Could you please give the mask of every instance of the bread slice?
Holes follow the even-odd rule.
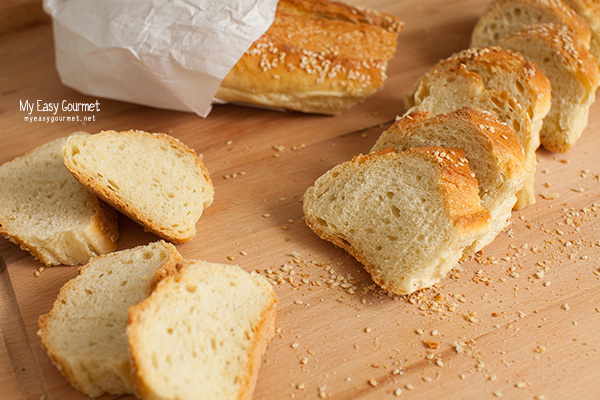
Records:
[[[572,148],[579,138],[587,125],[589,109],[595,98],[595,93],[600,83],[600,72],[598,63],[587,49],[581,46],[567,28],[549,24],[539,24],[525,28],[510,35],[500,41],[499,46],[521,53],[527,60],[535,62],[550,81],[552,90],[552,105],[550,111],[544,120],[542,129],[540,133],[540,141],[546,149],[558,152],[565,152]]]
[[[497,47],[493,47],[464,49],[437,63],[430,71],[447,71],[455,69],[462,65],[469,71],[475,73],[481,77],[485,88],[499,91],[506,90],[521,106],[527,113],[531,121],[531,133],[534,138],[539,136],[544,118],[551,109],[551,88],[549,80],[541,71],[536,64],[526,60],[519,53]],[[407,108],[414,106],[414,93],[422,80],[428,79],[429,72],[416,82],[412,91],[406,97]]]
[[[208,172],[199,156],[191,149],[178,140],[166,134],[155,134],[132,130],[124,132],[106,131],[83,137],[72,137],[64,144],[62,152],[65,164],[76,179],[98,196],[114,207],[162,238],[177,243],[185,242],[192,239],[196,232],[196,224],[204,209],[212,203],[214,195],[214,189]]]
[[[248,273],[236,266],[217,264],[200,261],[184,261],[178,267],[179,273],[160,282],[150,297],[130,309],[130,318],[127,334],[134,370],[136,393],[141,399],[191,399],[204,398],[214,400],[250,399],[255,385],[262,355],[275,330],[277,296],[265,278],[254,273]]]
[[[386,131],[382,134],[371,150],[375,153],[393,145],[399,152],[414,147],[424,147],[433,146],[459,148],[463,151],[478,182],[482,207],[490,212],[491,220],[487,233],[466,249],[464,256],[470,255],[478,251],[488,244],[509,224],[512,210],[517,200],[516,194],[522,187],[529,175],[525,163],[525,158],[521,151],[520,141],[512,129],[501,123],[495,115],[479,109],[471,108],[463,108],[450,113],[431,116],[426,112],[416,112],[409,114],[398,120]]]
[[[508,92],[491,89],[486,89],[482,79],[478,74],[468,71],[465,65],[459,65],[458,67],[442,71],[431,71],[426,79],[422,79],[414,95],[415,106],[408,111],[426,111],[433,115],[440,113],[447,113],[465,107],[479,108],[494,114],[512,129],[519,138],[530,177],[521,190],[517,194],[516,210],[535,203],[534,183],[535,157],[535,152],[539,144],[539,137],[533,135],[531,129],[531,122],[527,114],[520,105]]]
[[[569,7],[560,0],[492,0],[487,9],[477,22],[472,32],[471,47],[485,47],[495,45],[503,38],[527,26],[539,23],[550,23],[568,28],[581,42],[586,49],[590,49],[591,37],[591,31],[586,21]]]
[[[597,61],[600,61],[600,2],[593,0],[562,0],[565,4],[581,16],[588,24],[591,30],[591,36],[590,51]]]
[[[66,283],[62,288],[50,312],[40,317],[38,334],[54,363],[75,388],[89,396],[96,397],[105,393],[116,394],[132,393],[133,389],[128,347],[125,334],[128,318],[128,309],[148,296],[158,281],[168,275],[175,273],[175,264],[182,259],[173,245],[162,241],[93,258],[89,263],[80,269],[80,275]]]
[[[488,230],[491,213],[481,208],[478,185],[461,150],[448,148],[428,147],[411,149],[397,153],[393,147],[381,152],[358,156],[333,168],[320,177],[304,194],[303,207],[306,223],[318,236],[344,249],[361,262],[374,281],[384,289],[397,294],[407,294],[433,285],[442,279],[460,261],[464,250]]]
[[[60,138],[38,147],[26,154],[0,166],[0,233],[9,240],[19,245],[47,266],[58,265],[80,265],[86,263],[90,257],[114,251],[118,237],[117,217],[113,209],[97,199],[75,180],[63,164],[61,148],[67,138]],[[74,135],[88,135],[84,131]]]
[[[403,29],[403,23],[399,18],[370,9],[354,7],[340,2],[325,0],[279,0],[275,19],[268,31],[251,46],[224,79],[216,95],[221,100],[282,108],[311,113],[338,114],[374,94],[385,83],[388,62],[395,53],[398,33]]]

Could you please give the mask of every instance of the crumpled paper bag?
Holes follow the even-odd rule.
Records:
[[[213,99],[222,80],[253,42],[263,35],[273,22],[278,0],[44,0],[44,10],[52,17],[54,34],[57,69],[63,84],[88,95],[118,100],[160,108],[193,112],[205,118],[210,112]]]

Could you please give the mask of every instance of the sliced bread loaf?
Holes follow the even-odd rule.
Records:
[[[178,140],[166,134],[155,134],[131,130],[126,132],[105,131],[98,134],[82,137],[71,137],[63,147],[64,163],[76,179],[98,196],[114,207],[142,225],[148,230],[165,239],[178,243],[189,241],[196,233],[196,224],[204,209],[212,203],[214,195],[214,189],[208,172],[199,156],[191,149]]]
[[[107,393],[114,394],[133,393],[133,388],[126,333],[129,307],[146,298],[159,280],[176,271],[175,266],[181,257],[173,245],[160,241],[151,244],[96,257],[80,269],[80,275],[66,283],[61,290],[51,312],[40,317],[38,334],[54,363],[75,388],[89,396],[97,396]]]
[[[542,126],[543,120],[550,110],[551,106],[551,88],[549,80],[541,71],[536,64],[526,60],[519,53],[497,47],[488,47],[484,48],[471,48],[462,50],[439,62],[429,71],[446,71],[455,69],[462,65],[469,71],[473,72],[480,76],[486,89],[509,92],[527,113],[531,121],[532,137],[538,137]],[[407,96],[406,100],[408,108],[414,106],[414,93],[417,89],[421,80],[427,80],[428,73],[416,82],[412,91]]]
[[[530,118],[520,105],[508,92],[491,89],[486,89],[482,79],[478,74],[468,71],[465,65],[459,65],[458,67],[442,71],[432,71],[427,78],[421,81],[415,93],[415,106],[408,111],[426,111],[433,115],[440,113],[447,113],[465,107],[479,108],[495,114],[501,122],[507,124],[519,138],[530,176],[523,187],[517,194],[517,202],[514,209],[520,209],[535,202],[534,186],[535,152],[539,144],[539,137],[532,135]]]
[[[178,273],[160,282],[150,297],[131,308],[127,333],[134,370],[136,394],[142,399],[192,399],[231,400],[250,399],[255,385],[261,357],[274,333],[278,298],[266,278],[254,273],[248,273],[236,266],[209,263],[200,261],[184,261],[178,267]]]
[[[523,55],[527,60],[535,62],[551,83],[552,93],[552,105],[550,111],[544,120],[540,136],[541,144],[548,150],[560,152],[565,152],[572,148],[579,138],[587,125],[588,121],[589,108],[595,99],[595,93],[600,83],[600,72],[598,63],[591,54],[574,37],[567,28],[549,24],[540,24],[527,27],[504,38],[497,44],[501,47],[516,51]]]
[[[591,35],[590,28],[585,20],[560,0],[492,0],[487,9],[477,22],[472,32],[471,47],[485,47],[495,45],[503,38],[514,32],[519,30],[526,26],[539,23],[550,23],[568,28],[577,36],[586,49],[590,49]]]
[[[530,175],[526,167],[519,140],[512,129],[501,123],[495,115],[479,109],[471,108],[463,108],[450,113],[431,116],[426,112],[416,112],[409,114],[398,120],[386,131],[381,135],[371,151],[376,152],[394,145],[399,152],[414,147],[424,147],[433,146],[458,148],[463,151],[478,182],[482,207],[491,213],[491,222],[487,232],[472,245],[467,248],[464,256],[471,255],[491,242],[509,223],[512,210],[517,200],[516,195]]]
[[[388,291],[399,294],[407,294],[433,285],[444,277],[460,260],[466,247],[471,245],[489,228],[490,214],[481,207],[478,185],[461,150],[436,147],[410,149],[398,154],[393,147],[378,153],[356,156],[350,161],[337,165],[322,176],[304,193],[303,206],[306,223],[318,236],[344,249],[361,262],[374,281]]]
[[[80,265],[85,263],[93,256],[115,251],[118,235],[117,218],[114,210],[87,191],[69,172],[62,162],[61,147],[67,138],[61,138],[41,146],[22,156],[0,166],[0,233],[9,240],[19,245],[47,266],[56,265]],[[84,132],[78,132],[73,135],[88,135]]]

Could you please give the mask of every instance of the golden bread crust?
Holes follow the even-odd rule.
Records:
[[[480,109],[469,107],[464,107],[450,113],[431,116],[429,112],[423,111],[416,111],[408,113],[392,125],[388,130],[406,131],[430,118],[441,120],[450,120],[454,119],[462,121],[466,124],[472,126],[482,133],[481,137],[486,140],[498,160],[498,163],[511,177],[522,176],[527,169],[525,156],[524,156],[519,138],[509,126],[499,121],[497,117],[490,113]]]
[[[586,49],[590,48],[592,32],[586,20],[560,0],[493,0],[478,22],[474,29],[474,37],[476,39],[479,26],[487,24],[490,16],[499,12],[509,12],[506,10],[515,9],[533,11],[540,14],[539,22],[550,23],[566,27],[572,31]]]
[[[593,0],[563,0],[563,2],[586,20],[592,32],[592,35],[590,47],[590,51],[596,59],[600,61],[600,2]]]
[[[587,50],[568,28],[551,24],[535,24],[524,28],[508,36],[500,41],[498,45],[513,49],[536,49],[533,54],[526,56],[542,63],[539,68],[545,71],[553,86],[553,92],[552,109],[545,120],[540,135],[541,144],[548,150],[558,152],[566,152],[577,142],[587,124],[589,108],[594,100],[596,91],[600,83],[600,69],[598,63],[591,53]],[[570,98],[560,92],[575,93]],[[544,65],[545,60],[550,60],[553,64],[549,66]],[[541,58],[541,52],[546,55],[543,60],[536,60]],[[548,73],[544,68],[550,68]],[[552,73],[558,69],[560,72]]]
[[[430,71],[436,71],[451,70],[462,65],[468,70],[479,74],[483,70],[492,75],[502,72],[511,77],[527,94],[529,98],[535,99],[532,110],[527,110],[530,118],[548,112],[551,101],[551,89],[549,80],[541,71],[535,63],[525,60],[523,56],[516,52],[494,46],[482,48],[468,48],[456,53],[445,59],[438,62]],[[426,79],[427,73],[416,82],[411,93],[407,97],[407,105],[414,106],[414,94],[418,87],[421,80]],[[484,84],[488,87],[489,81],[484,79]],[[509,82],[505,82],[507,87]]]
[[[577,73],[581,82],[588,86],[590,90],[594,90],[598,87],[600,80],[600,71],[598,63],[588,50],[585,47],[567,28],[551,24],[538,24],[527,26],[511,35],[537,38],[556,50],[556,52],[564,66]]]
[[[395,54],[398,33],[404,25],[398,18],[372,10],[358,8],[326,0],[311,1],[299,0],[280,0],[275,19],[269,30],[250,47],[222,82],[216,97],[226,101],[239,101],[312,113],[337,114],[372,94],[383,85],[386,78],[387,61]]]

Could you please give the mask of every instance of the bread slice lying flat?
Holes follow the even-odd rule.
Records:
[[[65,164],[74,177],[91,191],[111,205],[162,238],[178,243],[189,241],[196,233],[196,224],[204,209],[212,203],[214,195],[214,189],[208,172],[199,156],[191,149],[176,139],[166,134],[155,134],[131,130],[126,132],[107,131],[84,137],[72,137],[64,144],[62,152]]]
[[[110,252],[115,250],[118,236],[117,217],[113,210],[90,193],[71,175],[62,162],[61,147],[67,138],[61,138],[41,146],[22,156],[0,166],[0,233],[9,240],[19,245],[47,266],[56,265],[80,265],[86,263],[90,257]],[[88,135],[82,131],[76,135]]]
[[[160,241],[151,244],[109,254],[91,259],[89,263],[80,269],[80,275],[66,283],[61,290],[51,311],[39,319],[40,328],[38,334],[54,363],[75,388],[89,396],[98,396],[106,393],[115,394],[132,393],[133,389],[128,347],[125,333],[128,319],[128,309],[148,296],[158,281],[166,276],[175,272],[175,265],[181,258],[174,245]]]
[[[513,207],[517,200],[516,194],[522,187],[529,175],[526,167],[519,140],[512,129],[501,123],[495,115],[479,109],[471,108],[463,108],[453,112],[431,116],[426,112],[416,112],[408,114],[398,120],[380,136],[371,151],[376,152],[392,146],[396,147],[397,151],[403,151],[413,147],[424,147],[433,146],[458,148],[463,151],[478,182],[482,207],[491,213],[491,222],[487,232],[472,245],[467,248],[464,256],[470,255],[478,251],[488,244],[508,225]]]
[[[565,4],[581,16],[587,23],[591,30],[591,34],[590,53],[600,62],[600,2],[593,0],[562,0]]]
[[[404,25],[399,18],[370,9],[354,7],[340,2],[325,0],[279,0],[274,22],[266,33],[253,44],[224,79],[216,95],[218,99],[234,102],[241,102],[313,113],[337,114],[374,94],[385,82],[388,61],[393,57],[396,49],[397,37]]]
[[[503,38],[514,32],[519,30],[526,26],[539,23],[550,23],[568,28],[580,39],[582,44],[586,49],[590,49],[591,31],[586,21],[572,9],[560,0],[492,0],[487,9],[477,22],[472,32],[471,47],[485,47],[495,45]]]
[[[532,137],[537,138],[542,127],[543,120],[550,110],[551,106],[551,88],[549,80],[534,63],[527,61],[519,53],[497,47],[464,49],[437,63],[430,71],[446,71],[455,69],[463,65],[468,71],[473,72],[480,76],[486,89],[501,91],[505,90],[516,100],[527,113],[531,121]],[[408,107],[414,106],[414,93],[417,89],[421,80],[426,80],[429,73],[415,83],[412,93],[407,94],[406,102]]]
[[[134,370],[136,393],[141,399],[178,399],[182,400],[204,398],[213,400],[228,399],[250,399],[254,388],[261,357],[274,333],[277,296],[265,278],[254,273],[248,273],[236,266],[209,263],[200,261],[184,261],[178,267],[178,273],[161,281],[149,298],[131,308],[127,334]]]
[[[465,107],[479,108],[490,112],[496,115],[500,121],[511,127],[519,138],[530,177],[521,190],[517,194],[517,202],[514,209],[520,209],[535,202],[534,184],[535,152],[539,144],[539,137],[532,135],[530,118],[517,101],[508,92],[491,89],[486,89],[482,79],[478,74],[468,71],[465,65],[459,65],[458,67],[442,71],[431,71],[426,78],[422,79],[414,95],[415,106],[408,111],[426,111],[433,115],[441,113],[447,113]]]
[[[589,108],[595,99],[595,94],[600,81],[600,71],[597,62],[588,50],[586,50],[567,28],[549,24],[539,24],[524,28],[502,39],[497,45],[518,52],[528,60],[536,63],[540,69],[548,78],[551,84],[552,96],[552,108],[544,120],[542,129],[540,133],[540,141],[546,149],[558,152],[565,152],[572,148],[579,138],[587,125],[588,121]]]
[[[304,194],[303,207],[306,223],[318,236],[344,249],[361,262],[374,281],[384,289],[397,294],[407,294],[433,285],[442,279],[460,260],[466,247],[471,246],[489,227],[490,213],[481,207],[478,185],[461,150],[436,147],[410,149],[399,153],[390,148],[382,152],[356,156],[350,161],[337,165],[319,178]]]

